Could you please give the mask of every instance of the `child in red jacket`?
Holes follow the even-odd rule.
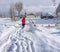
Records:
[[[25,26],[26,22],[26,16],[24,15],[22,19],[22,30]]]

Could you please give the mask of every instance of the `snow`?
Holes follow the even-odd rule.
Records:
[[[58,19],[47,19],[48,20],[37,18],[29,18],[25,19],[27,20],[27,23],[24,29],[22,31],[21,26],[21,20],[16,22],[11,22],[10,18],[9,20],[7,19],[1,18],[0,22],[1,20],[0,25],[0,33],[1,31],[0,36],[0,52],[60,52],[60,22],[59,25],[57,26],[55,26],[55,25],[57,21],[58,20],[59,23],[60,21]],[[51,25],[52,26],[48,27],[49,23]],[[32,24],[32,20],[34,23],[34,24]],[[33,25],[35,24],[36,26]]]

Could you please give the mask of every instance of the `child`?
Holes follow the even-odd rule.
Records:
[[[25,14],[22,18],[22,30],[25,26],[26,22],[26,18]]]

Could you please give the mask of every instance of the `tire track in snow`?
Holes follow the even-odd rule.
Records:
[[[11,43],[12,43],[8,48],[7,50],[6,48],[7,52],[14,52],[15,45],[17,47],[15,52],[35,52],[34,48],[33,43],[32,41],[25,37],[20,38],[22,39],[18,39],[18,42],[14,43],[15,40],[12,40]]]
[[[22,49],[23,52],[35,52],[33,45],[33,42],[27,38],[26,37],[22,37],[24,38],[21,43]],[[24,39],[25,39],[25,40],[24,41]]]

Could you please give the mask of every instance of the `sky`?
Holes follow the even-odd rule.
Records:
[[[36,10],[34,9],[38,10],[40,6],[52,6],[53,5],[52,0],[0,0],[0,12],[3,13],[7,12],[9,7],[10,7],[10,4],[15,3],[21,1],[23,3],[24,7],[25,8],[32,9]],[[60,3],[60,0],[56,0],[56,4]]]
[[[31,11],[36,12],[41,11],[48,12],[52,13],[56,10],[55,7],[51,7],[53,6],[53,4],[52,0],[23,0],[23,2],[25,9],[29,12],[33,12]],[[60,0],[56,0],[56,5],[60,3]]]
[[[23,2],[24,4],[30,6],[28,5],[32,6],[31,5],[37,6],[38,5],[42,5],[47,6],[48,5],[52,5],[52,0],[23,0]],[[56,3],[59,3],[60,1],[60,0],[56,0]]]
[[[0,0],[0,7],[6,7],[7,6],[8,8],[9,4],[21,1],[22,3],[23,1],[24,6],[37,6],[35,7],[40,6],[49,6],[53,5],[52,0]],[[56,4],[60,3],[60,0],[56,0]]]

